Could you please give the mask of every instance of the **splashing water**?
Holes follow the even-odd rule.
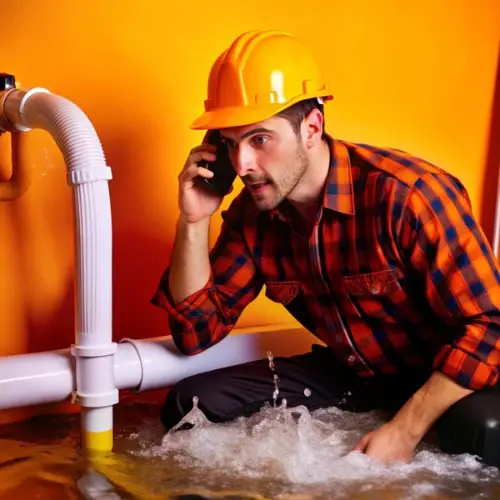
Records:
[[[277,399],[279,394],[279,377],[276,373],[275,371],[275,367],[273,355],[271,351],[267,351],[267,355],[269,362],[269,366],[273,374],[274,389],[273,394],[273,407],[276,407],[277,403]]]
[[[180,422],[171,429],[171,432],[175,432],[189,424],[190,427],[195,426],[204,426],[211,423],[210,422],[202,411],[198,407],[199,398],[195,395],[193,398],[193,407],[190,412],[185,415]]]
[[[491,498],[483,494],[486,483],[500,484],[500,475],[497,469],[483,466],[471,455],[451,456],[445,455],[429,444],[421,444],[412,463],[385,465],[351,450],[362,436],[383,423],[383,415],[373,412],[361,414],[345,412],[335,408],[317,410],[311,413],[304,406],[287,408],[285,403],[275,407],[267,403],[261,411],[248,418],[239,418],[232,422],[221,424],[211,424],[194,402],[193,408],[176,427],[188,422],[195,426],[189,430],[176,432],[172,430],[164,436],[160,445],[138,438],[140,449],[130,452],[143,457],[174,461],[178,467],[190,471],[188,475],[213,485],[235,485],[275,498],[295,498],[291,495],[306,495],[307,500],[331,498],[373,498],[367,494],[385,495],[389,498],[422,499],[437,498],[441,495],[456,498]]]

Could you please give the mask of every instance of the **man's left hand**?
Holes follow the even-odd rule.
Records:
[[[410,461],[413,457],[416,447],[437,419],[452,405],[473,392],[471,389],[461,386],[453,380],[440,372],[435,371],[424,385],[412,396],[390,421],[379,428],[363,437],[354,449],[362,452],[371,457],[385,462],[404,461]]]
[[[409,462],[413,457],[418,442],[410,436],[396,423],[390,421],[377,429],[364,436],[354,449],[363,452],[368,456],[386,462],[393,462],[398,461]]]

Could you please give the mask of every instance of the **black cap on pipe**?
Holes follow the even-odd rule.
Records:
[[[4,73],[0,73],[0,91],[3,91],[11,89],[16,87],[16,83],[15,76],[10,74]]]

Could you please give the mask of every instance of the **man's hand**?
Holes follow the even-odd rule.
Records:
[[[413,457],[418,441],[413,439],[401,428],[395,423],[391,421],[377,429],[364,436],[354,449],[360,451],[373,458],[386,462],[401,461],[406,462],[410,461]]]
[[[392,420],[378,429],[366,435],[354,449],[362,451],[368,455],[386,462],[403,460],[408,461],[412,459],[416,447],[438,418],[452,405],[473,391],[458,384],[440,372],[435,371],[427,382],[413,395],[399,411]]]

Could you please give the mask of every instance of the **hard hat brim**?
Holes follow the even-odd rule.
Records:
[[[207,111],[202,114],[192,123],[190,128],[196,130],[210,130],[244,126],[254,124],[268,119],[299,101],[315,96],[299,96],[301,97],[284,103],[268,104],[257,106],[239,107],[241,106],[220,108],[212,111]],[[320,96],[326,101],[334,97],[330,95]]]

